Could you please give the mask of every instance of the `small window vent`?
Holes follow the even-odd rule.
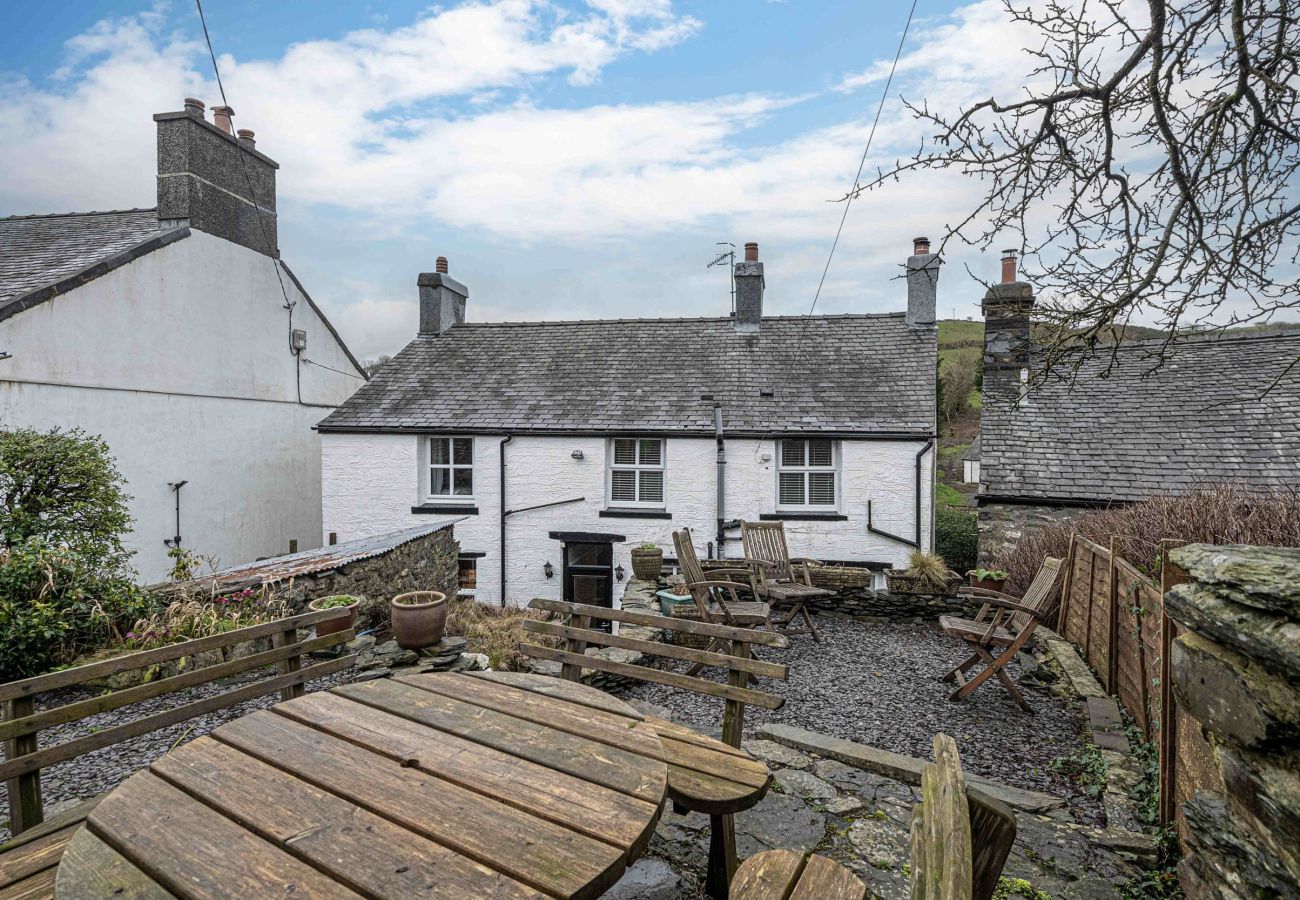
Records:
[[[760,390],[758,395],[762,398],[774,398],[774,391],[769,389],[767,390]]]
[[[700,395],[700,401],[710,401],[714,399],[714,395],[710,393],[704,393]]]

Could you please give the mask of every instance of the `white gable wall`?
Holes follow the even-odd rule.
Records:
[[[363,382],[328,369],[359,374],[324,322],[283,272],[285,288],[294,302],[293,326],[308,332],[306,358],[322,365],[298,364],[289,350],[289,323],[272,259],[197,230],[189,237],[148,254],[67,293],[0,322],[0,348],[14,355],[0,362],[0,422],[7,426],[82,428],[106,439],[127,481],[136,528],[129,540],[142,579],[159,580],[170,567],[163,540],[175,534],[174,497],[167,482],[188,480],[180,495],[183,545],[231,565],[286,551],[292,538],[302,550],[320,545],[319,437],[311,427]]]
[[[631,575],[630,549],[643,541],[656,543],[672,556],[671,531],[690,526],[701,556],[716,534],[715,483],[715,441],[710,438],[669,438],[666,443],[666,508],[672,519],[605,517],[606,440],[599,436],[561,437],[516,436],[507,446],[507,509],[519,510],[545,503],[582,497],[581,502],[516,513],[507,519],[507,598],[521,604],[534,597],[561,598],[561,544],[549,537],[549,531],[620,533],[627,541],[615,545],[615,561]],[[873,499],[873,525],[908,539],[914,535],[915,457],[922,441],[841,441],[841,509],[846,521],[784,521],[792,555],[842,560],[888,562],[903,566],[910,547],[866,531],[866,499]],[[335,531],[341,541],[419,524],[428,517],[411,510],[421,503],[421,435],[327,433],[322,435],[322,483],[325,532]],[[474,507],[479,511],[455,527],[462,551],[485,553],[478,563],[478,598],[495,604],[500,601],[499,455],[502,435],[475,436]],[[726,518],[755,520],[776,510],[775,448],[773,440],[727,439]],[[922,540],[926,550],[932,546],[933,454],[927,452],[922,465]],[[728,557],[741,556],[740,530],[732,530],[725,552]],[[555,577],[546,580],[542,565],[551,562]]]

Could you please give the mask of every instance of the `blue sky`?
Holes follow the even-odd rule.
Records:
[[[396,351],[416,331],[415,276],[446,254],[453,275],[470,286],[469,317],[475,320],[726,314],[727,276],[705,267],[717,241],[759,240],[767,267],[767,312],[806,313],[842,208],[831,201],[849,185],[908,9],[903,3],[593,1],[573,3],[485,0],[475,3],[342,3],[206,0],[205,9],[238,125],[256,130],[259,148],[279,161],[280,241],[284,256],[360,356]],[[10,0],[0,10],[0,95],[9,119],[0,142],[8,176],[0,187],[0,215],[153,205],[153,112],[178,109],[186,94],[219,103],[193,5],[81,0],[51,17],[47,3]],[[899,94],[953,104],[1019,86],[1018,66],[990,47],[1023,45],[995,0],[965,4],[922,0],[868,165],[882,165],[914,148],[922,133],[900,105]],[[818,312],[866,312],[902,309],[905,291],[896,276],[916,234],[938,235],[972,197],[972,185],[932,175],[870,195],[852,209]],[[955,253],[940,285],[941,314],[975,315],[982,288],[964,269],[993,274],[996,254]]]

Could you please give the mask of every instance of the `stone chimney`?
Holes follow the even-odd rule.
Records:
[[[906,319],[907,325],[929,327],[936,323],[936,296],[939,268],[942,262],[938,254],[931,253],[929,238],[917,236],[914,240],[914,253],[907,260],[906,269],[908,301]]]
[[[213,107],[218,126],[206,121],[203,102],[187,97],[182,111],[155,114],[158,164],[157,191],[158,216],[162,230],[188,226],[278,259],[276,200],[276,162],[254,148],[253,132],[243,128],[240,139],[230,132],[233,110],[227,107]]]
[[[760,328],[764,287],[764,267],[758,256],[758,243],[749,241],[744,248],[744,260],[735,263],[734,271],[735,293],[735,329],[741,333],[757,333]]]
[[[1021,373],[1029,367],[1031,343],[1031,315],[1035,302],[1032,286],[1017,280],[1016,250],[1006,250],[1002,259],[1002,282],[990,287],[983,298],[981,307],[985,322],[983,366],[984,370],[983,391],[987,400],[1017,401],[1022,394]]]
[[[417,281],[420,305],[419,334],[423,336],[437,335],[456,325],[464,325],[468,288],[449,276],[447,258],[439,256],[435,264],[435,273],[420,273]]]

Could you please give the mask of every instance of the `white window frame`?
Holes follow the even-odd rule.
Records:
[[[470,435],[427,435],[422,437],[420,458],[421,470],[421,493],[424,503],[433,504],[462,505],[475,503],[478,484],[476,469],[476,440]],[[433,494],[432,489],[432,476],[433,462],[432,442],[436,440],[448,440],[449,461],[448,465],[438,467],[452,470],[451,485],[454,492],[454,470],[459,469],[470,469],[472,479],[472,490],[470,494]],[[449,462],[454,459],[453,444],[455,440],[468,440],[470,444],[470,461],[468,465]]]
[[[611,509],[640,509],[661,510],[666,507],[668,481],[667,468],[667,438],[633,437],[608,438],[606,458],[606,506]],[[655,501],[631,501],[621,500],[615,501],[612,494],[613,488],[613,475],[616,470],[624,471],[629,470],[637,472],[635,493],[640,496],[640,472],[661,472],[662,480],[662,499]],[[631,440],[636,442],[636,464],[615,464],[615,448],[617,440]],[[641,463],[641,441],[656,441],[660,447],[660,461],[658,465],[645,464]]]
[[[841,488],[840,465],[841,461],[840,442],[833,439],[811,437],[807,438],[778,438],[775,449],[776,470],[776,508],[778,512],[838,513],[840,508]],[[829,504],[782,504],[780,487],[782,474],[799,473],[803,474],[805,500],[809,498],[808,481],[808,473],[825,473],[829,471],[833,474],[834,500]],[[815,440],[825,440],[829,442],[831,450],[831,466],[813,466],[807,464],[808,456],[807,443]],[[804,465],[784,465],[783,445],[787,440],[803,442],[804,446]]]

